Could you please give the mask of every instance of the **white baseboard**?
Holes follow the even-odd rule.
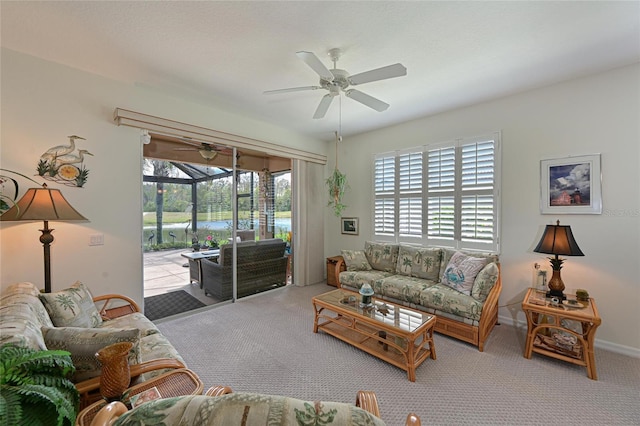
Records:
[[[612,352],[635,358],[640,358],[640,349],[599,339],[595,339],[595,347],[611,351]],[[498,319],[500,323],[514,326],[515,327],[525,329],[525,335],[527,326],[526,322],[522,320],[514,321],[512,317],[499,315]]]

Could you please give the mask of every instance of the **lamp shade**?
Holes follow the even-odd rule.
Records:
[[[573,236],[570,226],[562,225],[561,226],[558,220],[556,225],[547,225],[541,239],[536,247],[533,251],[539,253],[570,256],[585,256],[577,244]]]
[[[81,221],[88,220],[71,206],[58,189],[50,189],[44,184],[42,188],[30,188],[20,200],[0,217],[0,221],[33,221],[37,220],[52,221]]]

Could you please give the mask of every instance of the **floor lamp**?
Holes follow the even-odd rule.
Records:
[[[44,273],[45,293],[51,293],[50,245],[54,240],[52,233],[53,229],[48,228],[48,221],[84,221],[88,220],[72,207],[58,189],[49,189],[45,183],[41,188],[32,188],[28,189],[24,196],[12,207],[0,216],[0,221],[29,221],[44,220],[44,227],[41,231],[40,241],[43,245],[44,251]]]

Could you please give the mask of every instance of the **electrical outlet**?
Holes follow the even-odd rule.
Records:
[[[91,234],[90,237],[89,242],[89,246],[105,245],[104,244],[104,235],[102,234]]]

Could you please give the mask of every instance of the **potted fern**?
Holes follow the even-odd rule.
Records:
[[[74,424],[79,406],[79,394],[74,384],[68,379],[75,369],[68,352],[59,350],[38,350],[10,345],[5,345],[0,350],[0,425],[56,425],[61,426]]]

